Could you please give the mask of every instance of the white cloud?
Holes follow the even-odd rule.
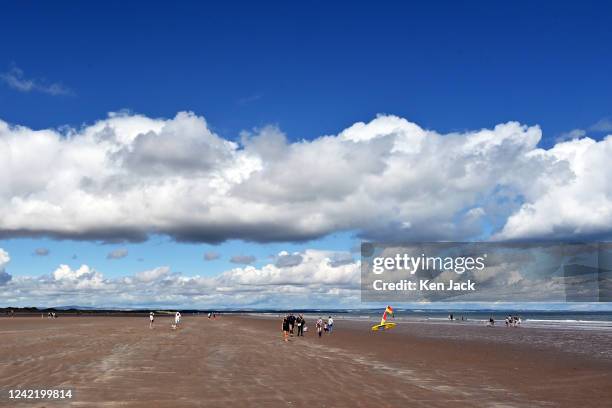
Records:
[[[56,96],[57,95],[70,95],[74,92],[60,83],[51,83],[40,79],[26,78],[23,71],[14,65],[6,72],[0,73],[0,79],[10,87],[21,92],[40,92]]]
[[[149,270],[137,273],[134,277],[137,281],[144,282],[151,282],[167,276],[170,272],[170,268],[167,266],[162,266]]]
[[[67,265],[61,264],[52,274],[53,279],[65,289],[78,289],[82,290],[97,289],[102,289],[105,285],[102,274],[94,269],[89,267],[88,265],[81,265],[78,269],[74,270]]]
[[[286,266],[278,266],[274,264],[267,264],[259,269],[251,266],[233,269],[223,274],[218,278],[220,282],[244,285],[327,285],[357,288],[359,280],[359,272],[358,263],[354,262],[335,266],[334,259],[339,255],[333,251],[306,250],[303,254],[299,254],[302,259],[300,263]]]
[[[74,269],[67,265],[61,265],[49,276],[28,277],[18,276],[7,285],[0,287],[0,303],[25,306],[70,305],[120,307],[162,306],[201,307],[211,306],[240,307],[262,306],[267,307],[302,307],[313,304],[338,306],[346,302],[356,302],[359,298],[359,262],[334,267],[331,262],[338,254],[330,251],[308,250],[300,254],[303,260],[299,265],[280,267],[270,264],[257,268],[250,266],[235,268],[216,276],[186,276],[172,272],[169,266],[163,266],[140,272],[128,277],[107,279],[99,272],[87,265]]]
[[[297,252],[290,254],[285,251],[281,251],[276,257],[274,265],[279,268],[295,266],[299,265],[303,260],[303,258],[301,254]]]
[[[5,267],[10,261],[10,257],[8,253],[4,249],[0,248],[0,286],[4,285],[11,281],[12,279],[12,275],[5,271]]]
[[[550,183],[545,190],[528,198],[527,202],[509,217],[503,229],[495,237],[496,239],[541,238],[571,238],[588,237],[602,240],[610,236],[612,228],[612,166],[612,135],[599,142],[587,138],[559,143],[549,150],[536,153],[553,161],[569,164],[570,176],[561,182]]]
[[[3,270],[8,263],[10,262],[10,258],[9,253],[4,250],[5,249],[0,248],[0,270]]]
[[[537,126],[529,127],[511,122],[488,129],[442,135],[395,116],[380,116],[368,123],[356,123],[338,134],[290,143],[280,129],[271,126],[243,134],[241,145],[225,140],[210,130],[205,119],[184,111],[172,119],[158,119],[122,112],[83,128],[59,132],[53,129],[35,130],[0,122],[0,161],[4,166],[0,176],[0,236],[50,236],[75,239],[144,240],[150,234],[167,234],[179,240],[217,243],[231,238],[262,242],[307,240],[338,231],[355,231],[368,239],[469,239],[482,236],[484,224],[498,225],[498,238],[571,236],[575,238],[611,235],[609,217],[612,199],[606,179],[611,174],[610,138],[597,142],[587,137],[560,143],[547,150],[537,148],[542,133]]]

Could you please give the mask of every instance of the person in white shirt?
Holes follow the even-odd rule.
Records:
[[[150,322],[150,329],[152,329],[154,325],[154,313],[152,312],[151,311],[149,316]]]
[[[333,324],[334,322],[331,316],[329,316],[328,321],[328,333],[331,334],[333,330]]]
[[[180,323],[181,315],[179,311],[177,311],[175,315],[175,325],[178,327]]]

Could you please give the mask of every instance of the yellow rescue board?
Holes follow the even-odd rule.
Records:
[[[396,325],[396,323],[383,323],[385,324],[381,324],[372,326],[371,330],[374,331],[382,331],[391,329],[395,327]]]

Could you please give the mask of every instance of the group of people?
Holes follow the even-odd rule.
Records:
[[[333,326],[334,322],[332,317],[330,315],[327,320],[328,321],[323,321],[323,320],[320,316],[316,324],[318,336],[321,337],[323,333],[324,332],[330,334],[333,332]]]
[[[520,317],[516,316],[508,315],[505,320],[505,323],[506,327],[519,327],[522,321],[522,320]]]
[[[519,316],[515,316],[509,315],[505,318],[505,326],[508,327],[519,327],[522,321],[522,320]],[[492,327],[495,325],[495,321],[493,317],[494,316],[491,316],[487,324],[488,327]]]
[[[173,330],[179,328],[180,323],[181,319],[181,312],[177,311],[174,316],[174,322],[171,326]],[[149,317],[149,328],[152,329],[154,328],[155,315],[154,312],[150,312]]]
[[[304,332],[307,331],[306,323],[302,313],[296,317],[293,313],[285,315],[282,322],[282,329],[284,341],[289,341],[289,336],[293,337],[297,327],[297,336],[304,336]]]
[[[282,328],[283,338],[285,342],[289,341],[289,337],[293,337],[295,332],[297,331],[296,336],[303,337],[305,332],[308,330],[304,316],[301,313],[297,316],[291,313],[284,316],[282,322]],[[334,322],[332,317],[330,316],[325,322],[320,316],[316,322],[316,327],[318,336],[321,337],[324,332],[331,334],[333,330],[333,326]]]

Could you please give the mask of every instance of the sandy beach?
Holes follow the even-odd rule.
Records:
[[[565,406],[603,407],[612,400],[612,336],[595,332],[582,334],[559,330],[551,334],[532,329],[516,329],[418,324],[404,324],[387,333],[370,333],[368,323],[336,319],[335,332],[320,339],[314,334],[314,321],[309,321],[310,332],[303,338],[292,338],[288,344],[281,341],[280,321],[257,317],[227,315],[213,321],[201,316],[184,315],[182,329],[171,331],[169,318],[157,318],[155,329],[149,330],[147,317],[62,316],[55,320],[37,317],[1,318],[0,383],[3,394],[0,405],[34,407],[400,407],[437,407],[458,406],[504,407]],[[47,388],[73,388],[73,399],[64,401],[8,401],[5,391],[11,388]],[[581,347],[558,347],[555,338],[562,344],[595,342],[600,353],[580,352]]]

